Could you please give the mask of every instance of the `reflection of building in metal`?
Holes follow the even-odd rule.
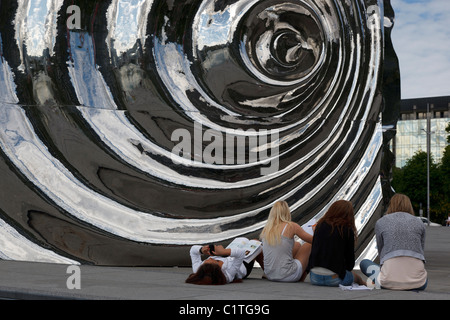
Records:
[[[0,2],[0,173],[0,257],[5,259],[123,265],[177,265],[189,263],[188,246],[208,242],[225,243],[237,236],[257,237],[275,200],[287,200],[292,210],[293,220],[301,223],[322,215],[333,201],[346,198],[354,204],[359,235],[357,255],[374,252],[373,227],[382,210],[385,185],[379,178],[387,133],[381,127],[392,122],[387,115],[395,103],[396,89],[386,87],[387,79],[395,83],[398,68],[389,36],[394,21],[389,1],[281,0],[200,1],[170,0],[78,0],[80,30],[67,27],[67,9],[74,1],[42,1],[13,0]],[[179,129],[195,137],[196,123],[205,129],[202,141],[210,128],[220,136],[242,138],[242,132],[250,132],[261,141],[265,131],[277,130],[279,139],[258,144],[258,154],[276,154],[279,171],[261,175],[267,163],[261,160],[241,163],[232,159],[218,163],[202,162],[195,145],[190,160],[173,154],[172,133]],[[380,113],[390,90],[390,99],[381,118]]]
[[[430,116],[430,148],[431,154],[435,162],[440,162],[445,148],[448,144],[447,139],[448,134],[445,129],[450,124],[450,96],[444,96],[442,97],[419,98],[413,99],[406,99],[401,101],[400,119],[397,123],[395,139],[392,140],[392,149],[395,156],[395,166],[400,168],[404,166],[407,160],[413,156],[419,150],[426,152],[427,148],[427,105],[429,106]]]

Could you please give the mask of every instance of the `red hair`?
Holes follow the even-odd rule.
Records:
[[[335,227],[337,227],[341,236],[343,235],[343,230],[344,226],[345,226],[353,230],[356,240],[357,233],[354,216],[354,210],[351,202],[344,200],[338,200],[332,204],[328,210],[322,218],[318,221],[317,226],[324,222],[325,222],[331,226],[333,231]]]

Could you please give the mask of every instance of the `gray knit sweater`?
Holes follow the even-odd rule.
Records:
[[[422,221],[416,217],[408,213],[402,212],[395,212],[384,216],[378,220],[375,226],[376,240],[381,265],[388,259],[400,256],[405,256],[414,257],[424,261],[425,262],[424,252],[425,238],[425,227]]]

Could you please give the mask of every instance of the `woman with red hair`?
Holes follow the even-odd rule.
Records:
[[[307,270],[310,272],[310,280],[313,285],[330,286],[337,286],[341,285],[348,286],[354,282],[361,285],[365,285],[360,276],[353,272],[355,261],[354,249],[357,238],[357,231],[355,226],[354,211],[350,201],[340,200],[333,203],[323,217],[317,222],[312,243],[312,247]]]

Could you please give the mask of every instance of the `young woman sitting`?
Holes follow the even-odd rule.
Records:
[[[420,219],[415,218],[413,207],[408,196],[401,194],[395,194],[391,199],[386,214],[376,222],[375,231],[380,263],[379,265],[368,259],[362,260],[360,264],[361,271],[373,281],[377,286],[388,289],[397,290],[424,290],[427,286],[427,272],[425,268],[425,261],[424,252],[426,228]]]
[[[312,236],[296,223],[291,221],[291,213],[288,204],[284,201],[277,201],[270,211],[267,223],[262,232],[260,237],[263,243],[264,273],[268,280],[284,282],[296,282],[304,279],[307,264],[311,248]],[[294,240],[295,235],[306,242],[302,245],[299,242]]]
[[[310,272],[310,280],[313,285],[328,286],[337,286],[341,285],[348,286],[354,282],[360,285],[365,285],[360,276],[352,271],[355,263],[355,257],[354,250],[357,237],[357,233],[355,225],[353,205],[348,201],[340,200],[333,203],[323,217],[317,223],[315,228],[308,268]]]

